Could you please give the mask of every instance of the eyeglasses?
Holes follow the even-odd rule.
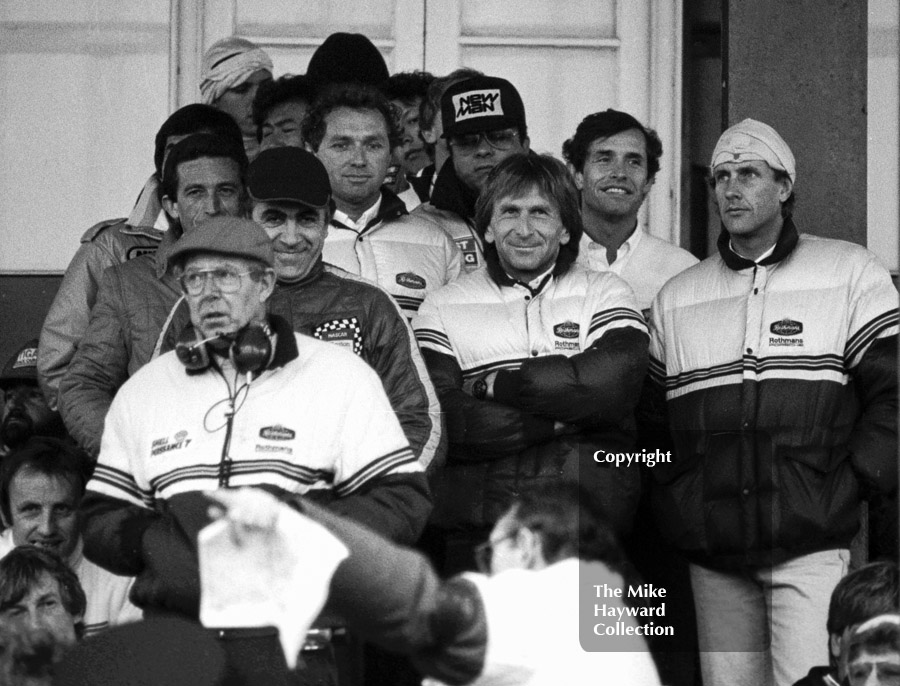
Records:
[[[494,548],[502,542],[516,538],[519,532],[519,528],[496,540],[488,540],[474,548],[474,555],[476,564],[479,571],[485,574],[490,574]]]
[[[203,290],[210,276],[214,285],[221,293],[234,293],[240,289],[243,276],[258,273],[258,270],[251,270],[240,272],[225,268],[214,268],[202,270],[194,270],[184,273],[180,278],[182,290],[189,295],[199,295]]]
[[[481,141],[484,140],[492,147],[496,149],[505,151],[513,148],[519,140],[517,131],[509,130],[495,130],[491,131],[463,135],[453,136],[449,137],[449,144],[461,154],[466,155],[474,154],[481,146]]]

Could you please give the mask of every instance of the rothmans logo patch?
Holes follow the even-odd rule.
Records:
[[[17,369],[25,367],[36,367],[37,361],[37,348],[26,348],[19,353],[11,369]]]
[[[484,89],[486,90],[470,91],[452,97],[456,123],[477,117],[503,115],[504,113],[499,89]]]
[[[412,272],[408,272],[404,273],[396,274],[396,283],[407,288],[420,290],[426,288],[426,282],[424,278]]]
[[[554,333],[557,337],[569,339],[578,338],[580,331],[580,324],[570,321],[555,325],[553,329]]]
[[[773,322],[770,327],[770,332],[780,336],[793,336],[801,334],[803,331],[803,323],[786,318],[779,321]]]
[[[275,440],[282,441],[294,439],[296,435],[295,431],[280,425],[272,425],[274,426],[264,427],[260,430],[260,437],[270,440]]]

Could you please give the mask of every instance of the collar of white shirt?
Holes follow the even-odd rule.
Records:
[[[611,266],[607,260],[607,252],[606,247],[595,241],[584,231],[579,246],[578,262],[593,271],[611,271],[616,274],[620,274],[629,258],[635,251],[641,240],[643,233],[642,229],[637,224],[627,240],[617,249],[616,259]]]
[[[735,247],[732,241],[729,239],[729,249],[737,255],[743,258],[754,262],[758,264],[763,260],[772,254],[775,250],[776,244],[774,244],[767,250],[757,258],[754,260],[740,253]]]
[[[377,201],[360,216],[358,220],[354,221],[345,213],[340,210],[335,210],[334,217],[334,221],[349,228],[357,233],[361,233],[366,227],[378,214],[382,200],[380,193]]]

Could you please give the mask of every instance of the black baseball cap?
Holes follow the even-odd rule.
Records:
[[[441,114],[445,139],[452,136],[513,127],[525,129],[526,120],[523,102],[516,88],[508,81],[502,78],[486,76],[477,76],[457,83],[449,87],[441,97]]]
[[[37,375],[38,339],[32,339],[19,348],[7,361],[0,373],[0,388],[6,389],[24,381],[33,384],[37,384]]]
[[[331,196],[331,188],[327,172],[321,161],[312,153],[297,147],[278,147],[262,151],[250,164],[247,173],[247,186],[249,195],[254,201],[285,202],[294,202],[318,209],[327,207]]]

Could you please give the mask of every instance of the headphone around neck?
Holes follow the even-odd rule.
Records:
[[[271,339],[271,331],[267,324],[251,322],[232,334],[223,334],[207,339],[202,339],[200,332],[190,325],[183,330],[175,347],[176,355],[189,374],[200,373],[211,366],[212,352],[227,356],[240,374],[255,374],[263,370],[270,362],[274,354]]]

